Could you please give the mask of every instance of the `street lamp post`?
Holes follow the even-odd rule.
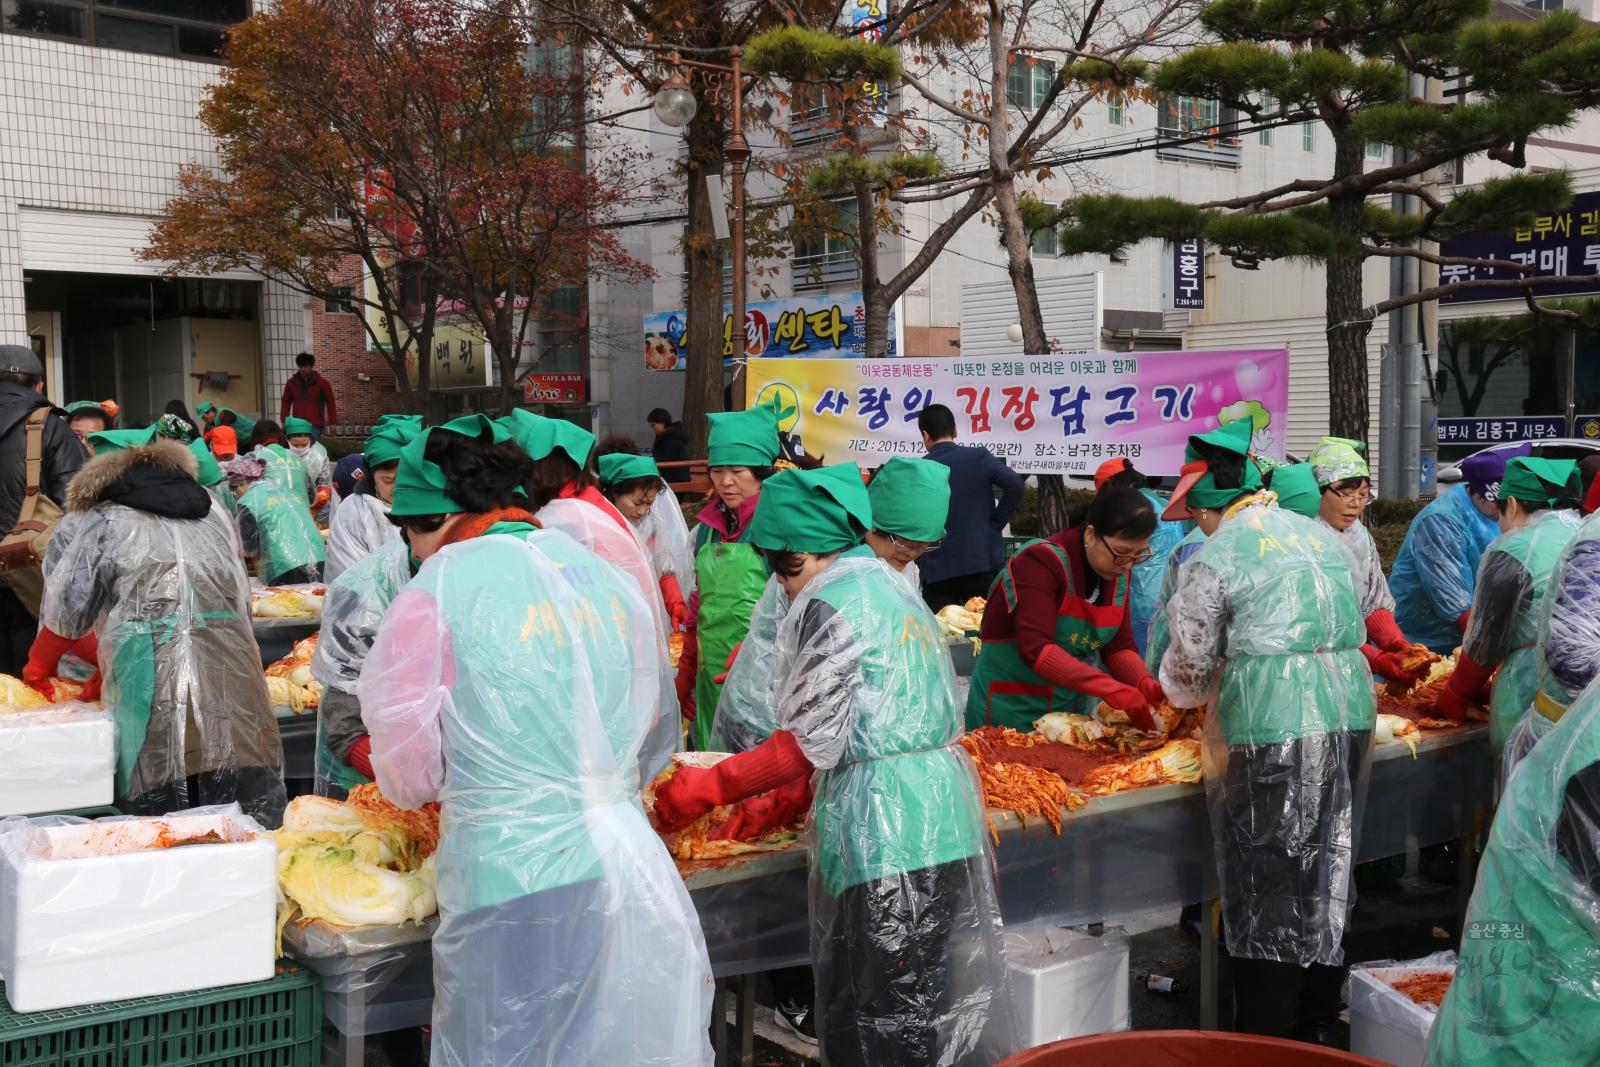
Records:
[[[731,183],[733,267],[732,296],[733,302],[731,340],[734,346],[733,406],[736,411],[745,408],[745,379],[741,372],[747,355],[745,321],[746,296],[745,289],[746,262],[744,232],[745,214],[745,166],[751,153],[742,131],[742,47],[731,46],[732,65],[728,66],[685,60],[675,50],[671,57],[671,66],[699,68],[730,78],[732,99],[732,132],[723,154],[730,164]],[[697,102],[691,87],[675,70],[657,91],[653,104],[656,115],[667,126],[677,128],[688,124],[697,113]]]

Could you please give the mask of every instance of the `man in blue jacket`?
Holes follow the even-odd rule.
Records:
[[[971,597],[986,597],[997,572],[1005,564],[1001,533],[1022,500],[1024,479],[984,447],[957,445],[955,416],[947,406],[933,403],[922,410],[917,420],[929,459],[950,467],[950,499],[945,538],[938,549],[922,556],[918,563],[922,574],[924,599],[935,612],[949,604],[963,604]],[[993,490],[1000,489],[998,503]]]

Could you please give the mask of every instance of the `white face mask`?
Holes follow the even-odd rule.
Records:
[[[291,444],[290,449],[295,455],[303,457],[311,451],[311,445],[301,446],[295,446]]]

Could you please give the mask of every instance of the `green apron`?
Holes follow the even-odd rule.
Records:
[[[1537,511],[1526,525],[1499,538],[1484,554],[1485,562],[1493,552],[1503,552],[1524,566],[1532,579],[1533,590],[1530,609],[1520,614],[1513,624],[1512,647],[1493,682],[1490,708],[1491,746],[1496,755],[1502,752],[1509,734],[1531,705],[1538,690],[1535,646],[1545,592],[1558,559],[1581,523],[1581,516],[1573,509]]]
[[[270,444],[254,451],[253,456],[265,464],[265,478],[272,481],[299,500],[310,502],[304,465],[299,458],[280,445]]]
[[[1190,547],[1203,544],[1207,538],[1203,530],[1197,526],[1186,534],[1168,555],[1154,613],[1151,619],[1145,657],[1147,668],[1153,677],[1159,677],[1161,659],[1170,643],[1169,626],[1165,608],[1175,589],[1179,568],[1193,553]]]
[[[762,556],[742,538],[747,537],[749,526],[740,531],[739,540],[727,541],[712,526],[702,523],[697,531],[696,580],[699,599],[697,630],[699,646],[693,745],[697,751],[710,750],[715,713],[723,687],[711,679],[724,673],[727,657],[748,633],[752,614],[771,574]]]
[[[1600,896],[1557,849],[1564,805],[1580,798],[1587,791],[1572,788],[1575,774],[1600,761],[1600,694],[1590,685],[1509,779],[1493,822],[1465,919],[1456,973],[1432,1027],[1425,1061],[1428,1067],[1545,1067],[1560,1064],[1595,1064],[1600,1057],[1600,945],[1593,916],[1600,908]]]
[[[250,511],[258,526],[260,546],[259,566],[262,579],[267,582],[295,568],[323,562],[326,556],[326,545],[303,498],[293,496],[267,478],[254,483],[239,500],[239,505]]]
[[[1035,719],[1054,711],[1091,715],[1100,699],[1057,685],[1037,674],[1022,658],[1014,639],[984,639],[974,670],[966,708],[966,728],[972,730],[990,724],[1031,733]],[[1045,544],[1056,556],[1066,576],[1065,591],[1057,612],[1054,641],[1071,656],[1099,669],[1102,664],[1098,649],[1114,638],[1127,612],[1128,576],[1118,578],[1109,604],[1095,605],[1076,594],[1070,563],[1063,548],[1051,541],[1033,540],[1016,554]],[[1017,608],[1014,582],[1009,562],[990,589],[990,599],[1002,594],[1013,614]]]

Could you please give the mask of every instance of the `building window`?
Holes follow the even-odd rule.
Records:
[[[250,0],[14,0],[0,0],[0,22],[6,32],[43,36],[121,50],[215,61],[221,61],[226,28],[250,16]]]
[[[1158,132],[1161,138],[1189,142],[1158,147],[1158,156],[1167,159],[1235,166],[1239,166],[1241,151],[1236,134],[1239,124],[1239,113],[1231,109],[1223,108],[1218,101],[1186,96],[1165,96],[1158,103]]]
[[[842,232],[831,232],[795,243],[792,264],[793,285],[797,291],[826,289],[836,284],[854,282],[859,278],[859,265],[849,242]],[[838,215],[837,225],[842,230],[854,228],[857,215],[857,204],[853,199],[836,203]]]
[[[1273,96],[1265,94],[1260,99],[1260,107],[1265,121],[1265,116],[1277,110],[1277,102]],[[1258,141],[1260,145],[1270,147],[1272,143],[1272,130],[1269,126],[1258,131]]]
[[[1029,232],[1029,246],[1035,255],[1053,257],[1059,255],[1057,231],[1052,225]]]
[[[330,314],[355,314],[356,310],[353,298],[353,288],[349,286],[331,287],[324,295],[324,312]]]
[[[1119,126],[1123,125],[1123,112],[1122,101],[1120,97],[1112,97],[1108,105],[1108,121],[1110,125]]]
[[[1366,143],[1366,157],[1376,159],[1382,159],[1384,155],[1384,147],[1381,143],[1371,142]]]
[[[1314,145],[1313,124],[1309,122],[1302,123],[1302,147],[1304,151],[1309,152],[1314,151]]]
[[[1051,60],[1019,55],[1011,59],[1008,70],[1007,83],[1007,99],[1010,104],[1025,111],[1034,111],[1045,101],[1055,77],[1056,64]]]

